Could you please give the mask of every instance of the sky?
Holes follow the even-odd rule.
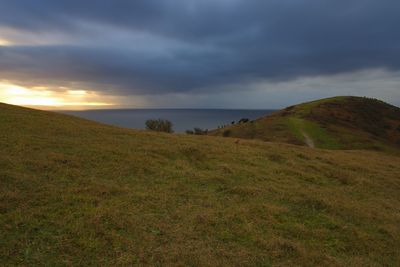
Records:
[[[400,1],[396,0],[136,0],[99,0],[93,1],[71,0],[0,0],[0,102],[51,109],[134,108],[279,108],[305,101],[337,95],[352,95],[373,97],[400,106]]]

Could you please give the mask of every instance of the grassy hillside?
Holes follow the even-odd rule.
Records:
[[[266,141],[274,141],[285,142],[294,144],[314,146],[321,148],[336,149],[367,149],[392,151],[400,148],[400,109],[378,100],[359,97],[335,97],[315,101],[289,107],[273,114],[259,119],[249,123],[235,125],[211,132],[212,135],[222,135],[241,138],[258,139]]]
[[[400,158],[374,151],[342,151],[311,149],[306,147],[257,141],[215,137],[162,134],[116,128],[64,115],[0,104],[0,266],[32,265],[63,266],[146,265],[153,266],[286,266],[290,265],[311,266],[394,266],[400,262]]]

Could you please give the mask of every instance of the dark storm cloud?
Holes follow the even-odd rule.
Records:
[[[373,68],[384,68],[398,70],[400,66],[399,1],[383,0],[338,0],[334,1],[322,0],[273,0],[269,1],[233,0],[209,0],[197,1],[191,0],[101,1],[1,0],[0,5],[0,26],[11,28],[16,31],[43,34],[65,34],[70,40],[69,44],[12,46],[0,47],[0,77],[17,80],[22,79],[35,83],[51,82],[56,83],[72,81],[93,84],[100,90],[116,90],[124,94],[178,92],[196,90],[212,90],[218,86],[262,80],[279,81],[292,79],[301,76],[311,76],[335,74]],[[145,32],[150,47],[137,44],[134,37]],[[117,34],[125,34],[132,37],[132,42],[120,42]],[[95,34],[90,30],[95,28],[101,30]]]

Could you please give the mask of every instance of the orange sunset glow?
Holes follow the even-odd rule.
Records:
[[[58,109],[74,107],[78,109],[88,107],[103,107],[112,105],[112,103],[105,102],[100,95],[86,90],[74,90],[66,88],[57,90],[53,90],[47,87],[38,87],[28,88],[5,82],[0,82],[0,102],[2,102],[16,105],[38,107],[52,109]]]

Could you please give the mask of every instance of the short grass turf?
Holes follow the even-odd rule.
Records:
[[[315,149],[285,144],[217,137],[162,134],[117,128],[63,115],[0,104],[0,266],[11,266],[235,266],[397,266],[400,260],[400,158],[379,152],[326,150]]]

